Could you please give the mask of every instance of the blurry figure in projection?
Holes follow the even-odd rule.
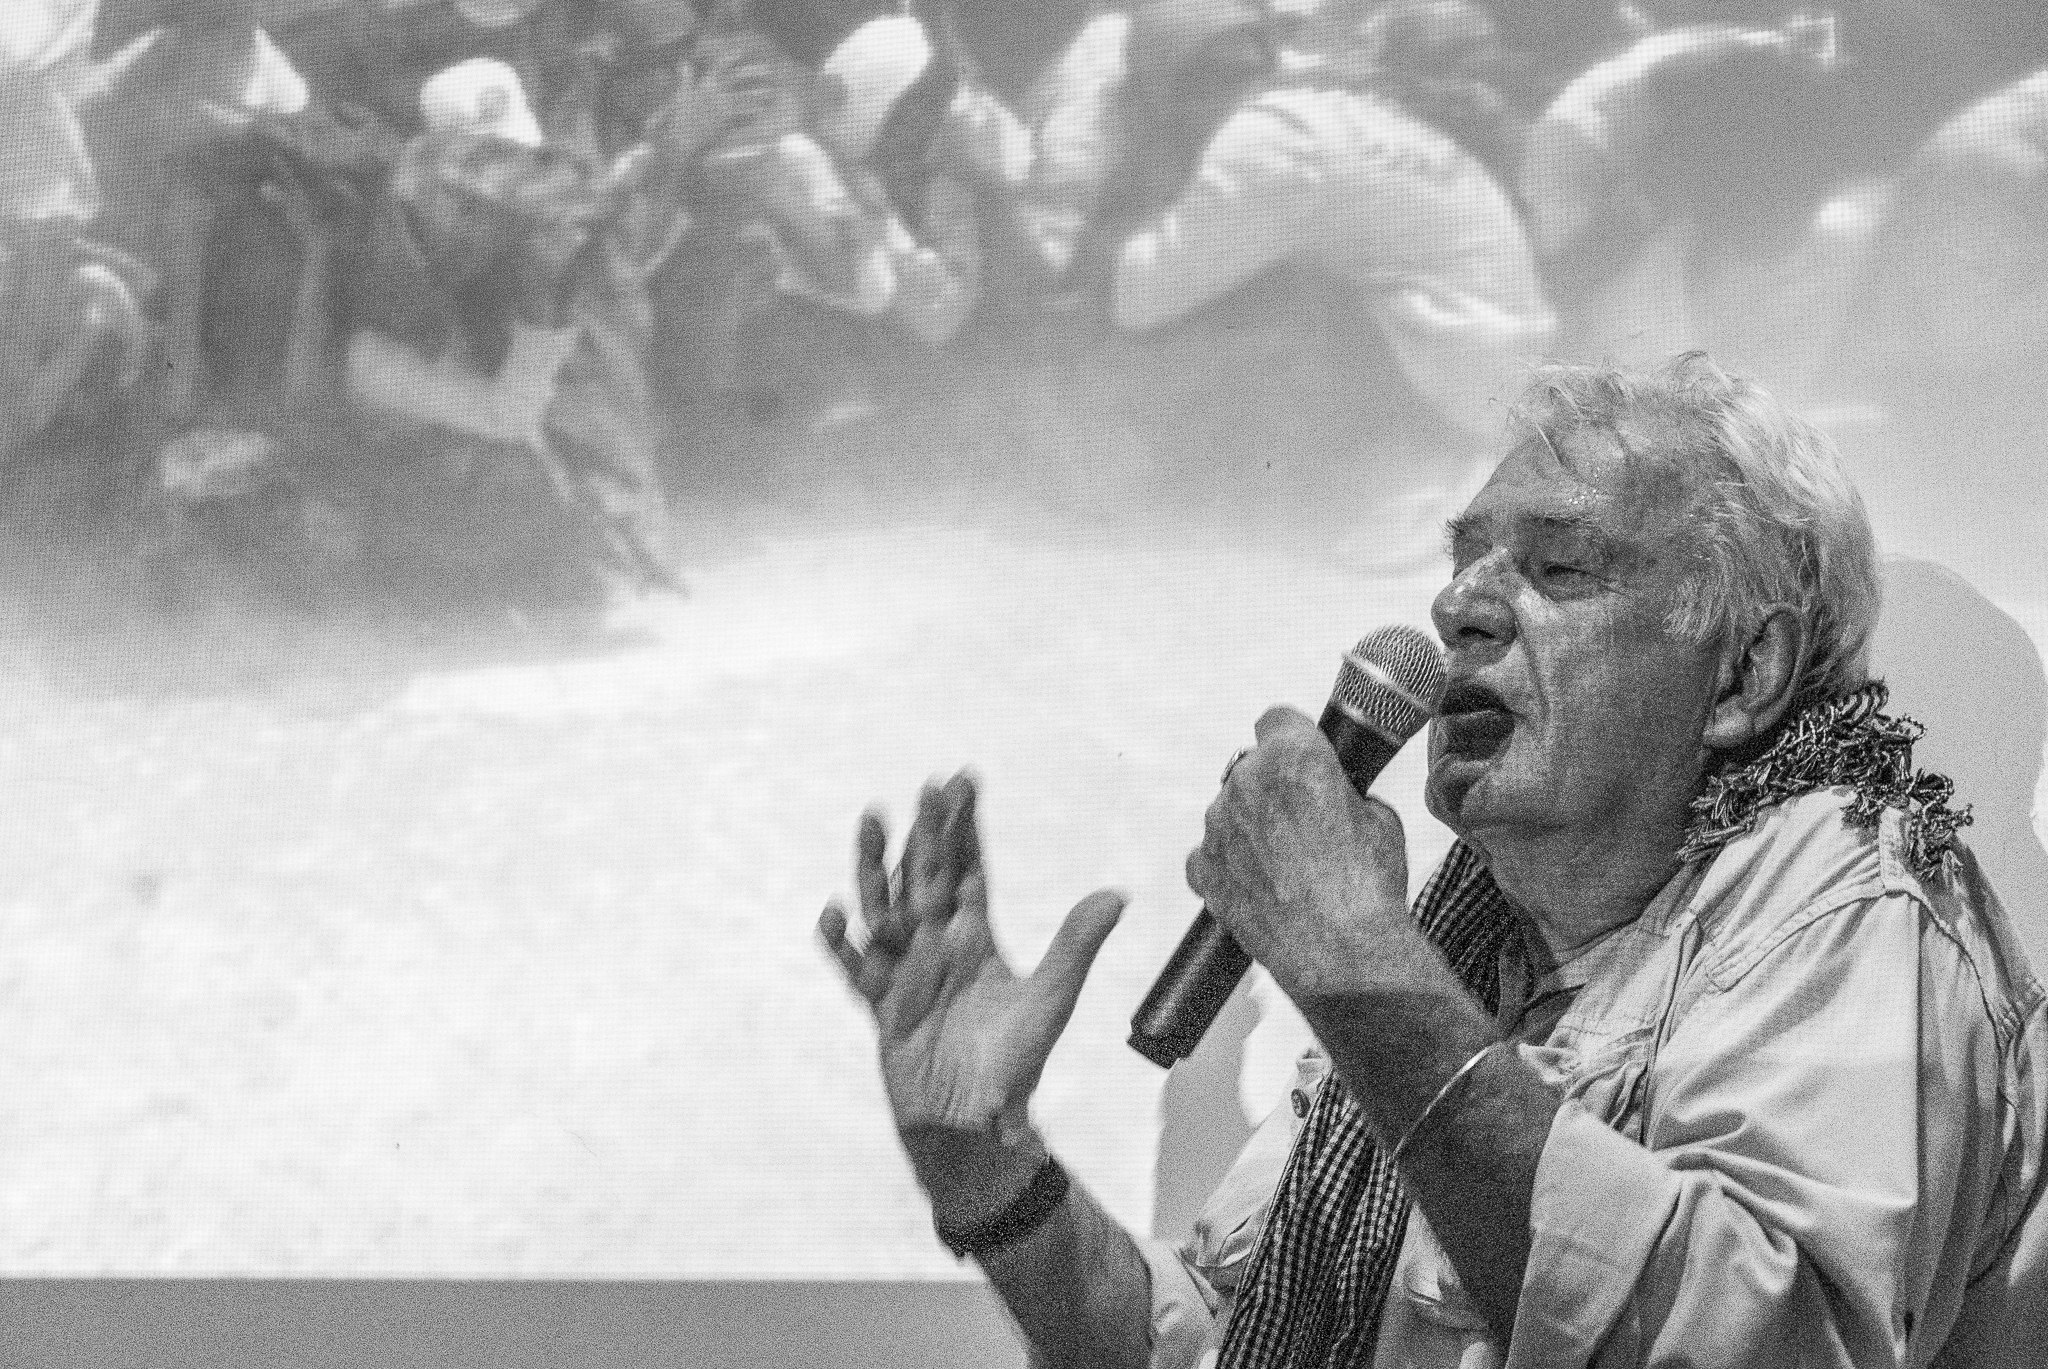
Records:
[[[149,351],[149,327],[142,311],[155,277],[144,265],[88,236],[103,199],[80,129],[51,77],[38,68],[10,61],[0,65],[0,120],[8,131],[0,143],[0,372],[9,377],[0,406],[0,463],[14,458],[62,417],[102,413],[111,394],[135,384]]]
[[[605,0],[584,40],[579,80],[592,85],[576,94],[587,105],[602,147],[608,152],[645,135],[664,106],[670,102],[683,69],[689,63],[701,21],[691,0]]]
[[[904,7],[895,0],[747,0],[744,9],[746,21],[804,68],[815,72],[846,36],[876,17],[904,12]]]
[[[879,317],[930,347],[954,338],[979,303],[983,285],[983,257],[977,218],[973,133],[979,127],[1010,134],[1014,180],[1028,171],[1029,133],[963,69],[965,53],[941,50],[922,21],[906,13],[868,19],[837,44],[819,69],[812,112],[814,133],[846,189],[847,200],[834,211],[856,215],[853,240],[873,252],[865,293],[853,300],[806,288],[803,273],[784,262],[778,270],[779,288],[851,313]],[[886,375],[897,346],[872,331],[825,318],[821,332],[829,353],[820,357],[825,390],[812,426],[827,429],[872,418],[889,402]],[[1006,174],[999,147],[985,170],[988,183],[999,188]]]
[[[1033,161],[1013,213],[1016,227],[1050,278],[1064,277],[1071,267],[1085,231],[1096,221],[1105,193],[1123,158],[1126,139],[1125,83],[1130,14],[1112,8],[1089,18],[1032,86],[1018,111],[1033,135]]]
[[[515,70],[540,123],[553,134],[556,106],[577,81],[585,57],[581,47],[596,26],[596,6],[584,0],[304,0],[301,15],[275,29],[278,40],[297,64],[317,97],[338,109],[365,112],[404,137],[422,131],[417,93],[434,74],[469,58],[489,57]]]
[[[0,63],[27,66],[43,73],[63,100],[73,103],[94,89],[102,70],[92,57],[93,33],[99,0],[12,0],[0,9]]]
[[[1484,0],[1484,7],[1498,31],[1503,65],[1499,84],[1513,105],[1533,115],[1546,107],[1568,83],[1590,67],[1625,49],[1643,31],[1643,20],[1628,4],[1605,0],[1547,0],[1542,4],[1530,4],[1520,0]]]
[[[425,132],[405,144],[377,217],[374,255],[347,349],[347,389],[364,412],[383,425],[401,451],[434,451],[440,460],[416,465],[423,481],[438,467],[485,490],[510,484],[570,514],[603,565],[635,585],[668,585],[666,509],[653,464],[653,425],[643,373],[644,315],[620,289],[633,275],[614,261],[609,224],[647,159],[644,152],[601,166],[547,141],[515,71],[495,59],[474,57],[434,75],[418,94]]]
[[[2048,316],[2048,70],[2023,79],[1955,114],[1913,155],[1890,194],[1855,311],[1843,333],[1844,364],[1877,391],[1959,384],[2032,395],[2048,380],[2048,351],[2041,342],[2042,319]]]
[[[1516,67],[1492,12],[1471,0],[1385,0],[1370,7],[1350,26],[1333,24],[1334,15],[1319,12],[1288,44],[1281,61],[1291,70],[1347,74],[1393,97],[1403,108],[1453,139],[1511,189],[1530,118],[1510,98]]]
[[[918,339],[931,345],[948,341],[964,324],[981,294],[982,259],[976,210],[977,193],[1007,196],[1021,188],[1030,171],[1032,152],[1030,131],[981,83],[957,41],[939,46],[921,21],[907,14],[870,19],[838,45],[820,69],[816,126],[820,140],[840,163],[865,211],[876,219],[896,284],[887,315]]]
[[[1399,103],[1399,87],[1382,85],[1370,54],[1355,63],[1326,62],[1285,73],[1259,11],[1233,0],[1156,0],[1134,12],[1128,41],[1127,166],[1112,256],[1110,300],[1115,321],[1124,328],[1147,331],[1181,319],[1284,264],[1296,263],[1349,286],[1387,344],[1406,383],[1455,429],[1484,433],[1501,421],[1497,398],[1513,391],[1527,362],[1547,348],[1555,322],[1513,202],[1476,156]]]
[[[2040,651],[2021,625],[1953,570],[1930,561],[1892,557],[1885,562],[1883,609],[1873,644],[1873,667],[1892,689],[1897,711],[1927,727],[1924,751],[1929,766],[1949,775],[1971,800],[1970,846],[2005,899],[2015,927],[2034,965],[2048,964],[2048,855],[2036,824],[2036,806],[2048,737],[2048,681]]]
[[[235,205],[259,194],[251,125],[260,114],[293,114],[307,103],[307,85],[257,21],[255,0],[102,0],[93,45],[98,56],[133,47],[133,60],[78,111],[104,193],[104,209],[95,228],[110,244],[148,264],[161,282],[155,305],[161,334],[150,377],[163,420],[175,429],[191,422],[209,393],[210,369],[202,332],[210,246],[216,225]]]
[[[1844,172],[1860,177],[1896,164],[1954,111],[2048,63],[2048,15],[2037,0],[1863,0],[1832,4],[1797,0],[1626,0],[1625,8],[1640,23],[1655,30],[1713,23],[1748,28],[1774,28],[1800,12],[1833,20],[1842,61],[1839,76],[1854,110],[1844,149]]]
[[[873,19],[889,15],[913,14],[930,25],[951,30],[972,59],[977,75],[1000,99],[1020,103],[1034,82],[1071,42],[1077,30],[1101,8],[1100,0],[1036,0],[1027,6],[1011,0],[935,0],[910,5],[898,0],[746,0],[745,19],[807,69],[816,71],[850,34]]]
[[[731,6],[720,6],[697,26],[655,139],[669,166],[683,169],[679,184],[692,219],[690,230],[652,283],[655,336],[654,368],[665,397],[677,406],[719,409],[732,405],[759,419],[780,411],[786,388],[801,388],[803,326],[782,329],[789,300],[805,301],[815,317],[837,311],[874,316],[889,307],[894,281],[877,223],[861,209],[839,168],[810,128],[814,74],[802,68]]]
[[[1536,122],[1525,147],[1519,185],[1545,275],[1565,320],[1564,351],[1572,355],[1642,356],[1707,345],[1791,389],[1822,351],[1853,272],[1832,263],[1826,235],[1846,215],[1820,216],[1839,185],[1843,92],[1833,20],[1800,15],[1777,27],[1697,23],[1652,34],[1572,81]]]
[[[835,427],[877,412],[876,375],[895,353],[858,320],[882,319],[930,346],[948,341],[964,326],[982,295],[983,269],[977,201],[1020,184],[1030,164],[1030,133],[978,79],[955,36],[902,13],[870,19],[845,36],[791,101],[771,101],[760,117],[745,119],[704,158],[707,214],[729,230],[705,238],[714,273],[730,281],[734,254],[720,251],[721,239],[752,248],[753,278],[768,288],[726,294],[727,307],[713,310],[706,344],[731,336],[712,377],[714,390],[738,391],[752,417],[772,417],[797,393],[809,397],[813,426]]]

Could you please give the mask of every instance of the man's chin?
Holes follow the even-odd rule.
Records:
[[[1495,764],[1494,757],[1440,755],[1432,758],[1425,787],[1425,803],[1431,814],[1456,831],[1462,832],[1467,825],[1468,809],[1483,807],[1483,799],[1475,806],[1473,790],[1484,780]]]
[[[1437,718],[1432,725],[1429,769],[1425,795],[1430,812],[1454,830],[1463,833],[1482,817],[1475,809],[1485,809],[1486,780],[1500,767],[1510,751],[1517,731],[1513,716],[1504,709],[1487,708]]]

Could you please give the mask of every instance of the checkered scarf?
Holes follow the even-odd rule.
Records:
[[[1358,1104],[1332,1074],[1326,1077],[1276,1190],[1270,1213],[1240,1286],[1218,1369],[1362,1369],[1371,1362],[1382,1307],[1411,1205]],[[1497,1007],[1499,950],[1514,924],[1513,910],[1471,848],[1459,841],[1426,884],[1414,908],[1415,919],[1467,987],[1491,1012]]]

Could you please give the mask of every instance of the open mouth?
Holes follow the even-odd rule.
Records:
[[[1439,707],[1434,724],[1446,754],[1457,757],[1478,758],[1494,755],[1504,746],[1515,725],[1514,716],[1499,695],[1489,688],[1470,680],[1459,680],[1448,688]]]

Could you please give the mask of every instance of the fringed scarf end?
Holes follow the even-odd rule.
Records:
[[[1889,697],[1886,685],[1874,681],[1846,695],[1810,705],[1789,720],[1776,741],[1762,756],[1714,775],[1692,805],[1693,821],[1678,854],[1683,861],[1705,860],[1735,838],[1752,830],[1766,808],[1809,792],[1843,786],[1855,791],[1846,819],[1857,827],[1873,829],[1887,806],[1902,812],[1906,864],[1921,878],[1949,872],[1955,864],[1957,831],[1973,821],[1969,806],[1952,810],[1953,782],[1943,775],[1913,769],[1913,746],[1926,731],[1918,721],[1881,712]]]

